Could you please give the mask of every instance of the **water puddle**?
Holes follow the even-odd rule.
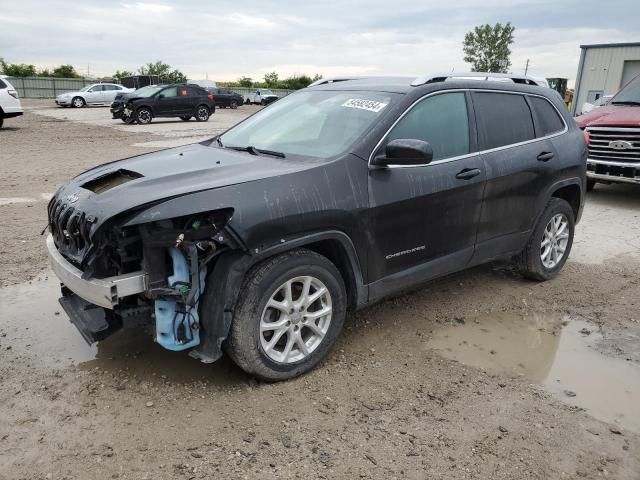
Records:
[[[99,368],[116,372],[122,370],[143,379],[182,382],[205,380],[221,384],[235,384],[246,381],[247,377],[230,361],[224,358],[211,365],[206,365],[188,356],[186,352],[169,352],[154,342],[151,334],[142,328],[123,329],[103,341],[91,346],[87,345],[59,304],[59,283],[54,274],[50,272],[31,282],[0,289],[0,348],[5,349],[9,347],[18,355],[27,357],[31,364],[44,367],[61,368],[76,365],[83,369]]]
[[[622,359],[607,356],[599,352],[597,347],[602,338],[596,326],[581,320],[570,319],[557,315],[532,314],[524,316],[511,312],[498,312],[435,331],[427,346],[436,350],[445,357],[466,364],[503,374],[517,376],[527,381],[538,384],[563,401],[583,408],[591,415],[599,419],[640,433],[640,367]]]

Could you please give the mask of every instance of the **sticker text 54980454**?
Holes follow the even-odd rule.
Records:
[[[380,102],[371,100],[359,99],[350,99],[341,105],[344,107],[356,108],[365,110],[377,113],[387,106],[387,103]]]

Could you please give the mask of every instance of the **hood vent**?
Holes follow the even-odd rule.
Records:
[[[136,179],[144,177],[143,175],[136,172],[134,172],[127,170],[121,169],[89,181],[82,185],[82,188],[87,189],[97,194],[105,192],[115,187]]]

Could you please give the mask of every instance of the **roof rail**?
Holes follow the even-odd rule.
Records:
[[[526,75],[509,74],[485,72],[473,72],[455,73],[451,72],[449,73],[433,74],[429,76],[419,77],[412,82],[410,86],[419,86],[430,83],[443,82],[449,80],[469,80],[510,82],[538,86],[543,85],[540,81]]]
[[[322,78],[310,84],[308,87],[316,86],[339,82],[353,80],[357,80],[365,78],[369,78],[365,76],[352,76],[344,77],[334,77]]]

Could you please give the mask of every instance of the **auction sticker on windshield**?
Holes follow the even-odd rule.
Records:
[[[359,99],[350,99],[341,105],[344,107],[356,108],[374,112],[377,113],[387,106],[387,103],[378,102],[378,101]]]

